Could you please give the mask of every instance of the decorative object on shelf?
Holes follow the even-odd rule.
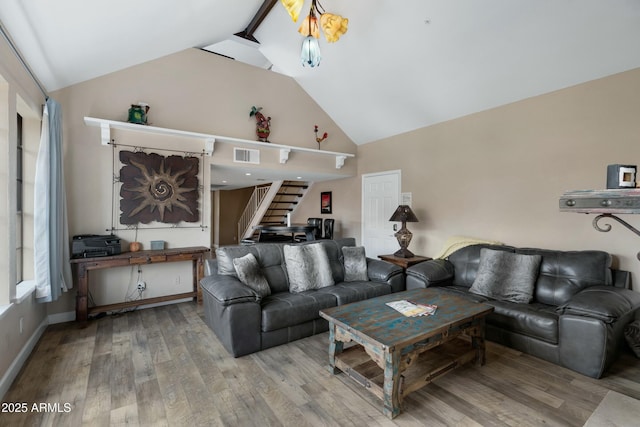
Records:
[[[607,166],[607,189],[636,188],[636,177],[637,167],[634,165],[629,165],[613,164]]]
[[[325,131],[322,137],[318,137],[318,125],[315,125],[314,128],[315,137],[316,141],[318,144],[318,150],[320,150],[320,143],[325,140],[328,136],[328,133],[326,132]]]
[[[348,28],[348,19],[338,15],[326,12],[318,0],[312,0],[309,14],[303,21],[298,30],[304,37],[301,52],[301,61],[303,66],[309,65],[311,67],[319,66],[321,59],[319,44],[320,27],[328,42],[331,43],[338,41],[341,36],[347,32]],[[304,0],[280,0],[286,9],[294,22],[297,22],[301,10],[304,4]]]
[[[157,221],[163,223],[195,222],[199,221],[198,198],[198,181],[199,159],[195,157],[185,157],[174,155],[166,157],[155,153],[120,151],[119,156],[120,160],[124,165],[120,170],[120,181],[122,185],[120,189],[120,224],[127,224],[148,223],[152,221]]]
[[[137,104],[132,104],[128,111],[128,122],[136,124],[140,124],[147,125],[148,123],[148,112],[150,108],[148,104],[141,102]]]
[[[414,254],[410,251],[407,248],[412,238],[412,234],[406,227],[406,222],[418,222],[417,218],[410,207],[407,205],[399,205],[389,220],[390,221],[402,223],[401,229],[394,234],[400,246],[400,250],[394,253],[395,256],[403,258],[409,258],[414,257]]]
[[[256,132],[259,141],[265,142],[269,142],[268,138],[270,134],[270,123],[271,117],[265,117],[260,111],[263,107],[258,107],[252,106],[250,117],[256,117]]]
[[[151,250],[164,250],[165,248],[165,241],[161,240],[154,240],[150,242],[150,246]]]
[[[321,192],[321,214],[331,214],[332,212],[332,192],[328,191],[330,192]]]
[[[132,252],[137,252],[141,250],[142,248],[142,244],[139,242],[135,241],[129,243],[129,251]]]

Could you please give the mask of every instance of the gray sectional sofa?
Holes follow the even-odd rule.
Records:
[[[629,272],[611,269],[611,255],[601,251],[564,251],[518,248],[507,246],[473,245],[458,250],[444,259],[431,260],[407,268],[406,289],[433,287],[491,305],[496,309],[486,319],[486,338],[595,378],[600,378],[617,357],[625,344],[624,327],[633,320],[640,305],[640,293],[630,290],[630,277]],[[528,271],[534,274],[529,277],[514,273],[521,265],[511,265],[488,261],[489,255],[502,255],[500,251],[508,253],[506,257],[538,262]],[[522,299],[521,289],[504,289],[500,270],[520,282],[531,280],[530,300]],[[478,286],[478,282],[497,287],[488,291]],[[504,294],[510,294],[513,298],[503,298]],[[491,292],[498,292],[498,297]],[[481,276],[483,280],[475,280]]]
[[[319,316],[319,311],[326,308],[405,290],[405,281],[402,268],[384,261],[362,257],[366,265],[365,270],[353,273],[352,265],[345,266],[343,247],[356,249],[353,237],[335,240],[322,240],[289,245],[282,243],[268,243],[222,247],[217,249],[215,259],[207,260],[205,267],[205,276],[201,282],[206,323],[215,333],[229,353],[237,357],[282,344],[328,330],[328,323]],[[297,278],[288,273],[285,252],[291,252],[293,246],[300,247],[309,253],[321,248],[326,254],[330,271],[329,277],[320,277],[316,280],[328,280],[332,283],[320,288],[291,292],[292,280],[304,280],[304,273]],[[234,260],[238,264],[240,259],[246,259],[251,253],[257,262],[259,279],[265,278],[269,288],[265,292],[259,286],[257,291],[241,282]],[[242,274],[243,280],[255,280]],[[316,264],[315,260],[311,260],[311,264]]]

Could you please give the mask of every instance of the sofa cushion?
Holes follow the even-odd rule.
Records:
[[[365,248],[361,246],[358,247],[345,247],[341,248],[344,259],[344,267],[345,271],[344,280],[346,282],[361,281],[368,281],[367,262],[365,252]]]
[[[612,282],[610,269],[611,265],[611,255],[605,252],[593,250],[579,251],[562,251],[542,249],[523,248],[515,250],[518,254],[538,254],[542,256],[538,278],[535,287],[534,300],[546,304],[558,306],[567,303],[573,295],[588,287],[599,285],[610,285]]]
[[[486,321],[487,325],[491,325],[495,328],[537,339],[553,344],[557,344],[559,339],[558,320],[558,315],[555,311],[557,307],[538,303],[525,304],[494,300],[486,297],[469,292],[469,287],[452,285],[436,288],[441,291],[463,297],[474,302],[487,304],[494,307],[494,312],[488,315]]]
[[[331,294],[336,298],[338,305],[341,305],[389,294],[391,293],[391,287],[389,284],[385,283],[370,281],[355,281],[353,282],[345,282],[337,284],[333,286],[320,289],[316,292],[320,293]]]
[[[558,324],[558,316],[555,312],[555,307],[540,303],[524,304],[505,301],[489,300],[484,303],[494,306],[494,312],[487,317],[487,323],[504,330],[516,333],[547,342],[553,344],[557,344],[559,339]]]
[[[306,322],[319,318],[319,311],[337,305],[335,296],[325,293],[323,293],[313,290],[298,293],[282,292],[265,297],[262,301],[262,323],[261,328],[262,332],[266,332],[294,326]]]
[[[268,283],[260,268],[258,262],[252,253],[249,253],[242,257],[233,259],[233,263],[239,280],[244,284],[254,290],[260,297],[264,297],[270,295],[271,291]]]
[[[321,288],[334,285],[334,282],[328,257],[322,245],[314,244],[316,245],[288,245],[284,246],[284,256],[287,272],[289,279],[289,290],[294,293]]]
[[[473,293],[482,295],[499,300],[528,304],[531,301],[541,259],[541,255],[525,255],[483,248],[481,250],[479,268],[475,279],[469,291]]]

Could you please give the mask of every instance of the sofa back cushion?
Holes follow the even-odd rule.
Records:
[[[216,258],[218,262],[218,274],[237,276],[233,262],[233,258],[239,258],[249,253],[253,254],[258,262],[268,283],[272,293],[283,292],[289,290],[289,285],[283,253],[283,243],[259,243],[261,244],[249,245],[227,246],[216,249]]]
[[[453,253],[446,259],[454,265],[454,273],[453,284],[458,286],[471,287],[476,277],[480,262],[480,253],[483,248],[487,248],[495,250],[510,252],[514,252],[514,248],[509,246],[495,245],[480,244],[478,245],[471,245],[460,249]]]
[[[233,259],[242,257],[251,252],[255,256],[271,289],[271,293],[289,292],[289,284],[283,250],[285,243],[259,243],[254,245],[237,245],[221,247],[215,250],[218,267],[218,274],[237,276],[233,263]],[[355,238],[342,238],[334,240],[320,240],[301,243],[301,245],[318,244],[323,246],[328,257],[334,282],[339,283],[344,281],[343,257],[341,247],[346,246],[355,246]]]
[[[538,278],[535,285],[534,300],[546,304],[558,306],[567,303],[570,298],[584,288],[597,285],[611,285],[611,255],[606,252],[593,250],[581,251],[563,251],[529,248],[520,248],[515,251],[522,254],[534,255],[538,254],[542,256]]]

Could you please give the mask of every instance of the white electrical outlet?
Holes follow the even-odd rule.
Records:
[[[146,289],[146,282],[144,281],[139,281],[137,285],[138,292],[139,291],[145,291]]]

